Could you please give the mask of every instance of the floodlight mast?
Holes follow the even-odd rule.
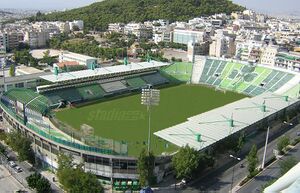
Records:
[[[148,145],[148,155],[150,152],[151,134],[151,106],[158,106],[159,104],[160,91],[155,89],[150,88],[153,86],[150,83],[149,85],[148,83],[147,88],[142,89],[141,101],[141,105],[142,104],[147,106],[148,116]]]

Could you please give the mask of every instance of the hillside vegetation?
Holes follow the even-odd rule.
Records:
[[[37,14],[37,16],[30,19],[41,21],[45,20],[50,21],[55,20],[70,21],[76,19],[82,19],[85,23],[85,28],[88,29],[105,30],[109,23],[121,22],[128,23],[132,21],[141,22],[149,20],[166,19],[171,21],[184,21],[196,17],[218,13],[230,13],[233,11],[239,11],[245,9],[229,0],[107,0],[95,3],[85,7],[70,10],[62,12],[57,12],[45,15],[46,14]]]

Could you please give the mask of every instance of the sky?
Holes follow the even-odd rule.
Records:
[[[0,0],[0,8],[6,8],[29,9],[34,9],[51,10],[55,9],[57,10],[61,10],[66,8],[70,9],[71,8],[87,5],[98,0]],[[260,11],[266,13],[289,13],[300,12],[300,0],[233,0],[233,2],[239,3],[249,8]]]
[[[300,10],[300,0],[233,0],[233,2],[238,3],[245,6],[250,9],[252,9],[265,13],[292,13],[299,12]]]

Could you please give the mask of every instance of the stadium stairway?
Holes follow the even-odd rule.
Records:
[[[205,58],[198,58],[197,56],[197,59],[195,61],[192,72],[191,82],[194,84],[198,84],[202,74],[202,72],[205,66]]]

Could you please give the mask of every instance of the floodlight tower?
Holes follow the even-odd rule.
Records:
[[[148,83],[147,88],[142,89],[141,101],[141,105],[142,104],[147,106],[148,116],[148,153],[150,153],[150,149],[151,133],[151,106],[157,106],[159,105],[160,97],[160,91],[151,87],[153,86],[149,84]]]

